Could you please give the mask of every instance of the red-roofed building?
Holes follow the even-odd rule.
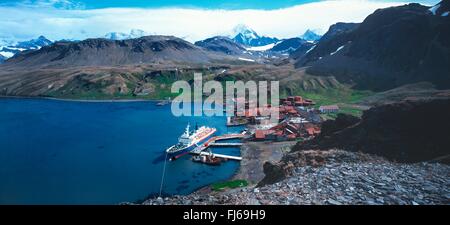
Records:
[[[255,133],[255,140],[265,140],[265,139],[267,135],[275,133],[275,131],[273,130],[256,130]]]
[[[320,127],[312,123],[307,123],[303,125],[304,129],[304,134],[307,136],[311,136],[309,137],[314,136],[312,137],[319,135],[321,131]]]
[[[293,106],[309,106],[314,105],[314,102],[312,100],[306,99],[300,96],[290,96],[286,98],[281,98],[280,100],[280,104],[284,105]]]

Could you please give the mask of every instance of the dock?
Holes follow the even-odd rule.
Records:
[[[242,157],[237,156],[233,156],[221,154],[212,153],[212,155],[219,158],[223,158],[233,160],[241,161],[242,159]],[[201,152],[200,155],[210,155],[210,153],[208,152]]]
[[[212,146],[219,147],[231,147],[240,146],[243,144],[241,143],[218,143],[215,141],[224,140],[237,139],[241,139],[245,137],[247,135],[241,134],[224,134],[226,135],[216,136],[211,138],[204,143],[202,145],[198,146],[190,152],[190,154],[203,155],[207,155],[211,154],[209,152],[205,152],[205,150]],[[227,159],[238,160],[242,160],[242,157],[225,155],[223,154],[219,154],[211,153],[216,157],[218,157]]]
[[[209,146],[218,147],[231,147],[242,146],[242,143],[222,143],[212,142],[214,143],[210,143]]]

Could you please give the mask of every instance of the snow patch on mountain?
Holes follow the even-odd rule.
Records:
[[[152,35],[140,29],[133,29],[129,32],[131,33],[115,32],[110,32],[103,36],[104,38],[114,40],[122,40],[138,38],[149,35]]]
[[[436,13],[440,6],[440,4],[438,4],[434,6],[429,9],[433,15],[436,15]]]
[[[332,55],[333,55],[340,51],[340,50],[344,48],[345,45],[342,45],[344,46],[339,46],[341,47],[337,48],[337,50],[329,54]]]
[[[316,46],[315,44],[314,46],[313,46],[308,50],[304,53],[306,54],[313,50]]]
[[[233,29],[232,36],[231,36],[234,41],[241,44],[249,46],[257,47],[258,46],[263,46],[278,42],[279,40],[276,38],[269,37],[263,36],[258,35],[254,30],[243,24],[239,24]]]
[[[4,51],[0,51],[0,55],[4,56],[5,58],[9,58],[13,56],[14,54],[15,53]]]
[[[255,60],[246,58],[238,57],[239,60],[251,62],[255,62]]]
[[[275,45],[279,43],[279,42],[275,43],[272,43],[267,45],[261,46],[250,47],[246,48],[246,50],[251,51],[266,51],[272,49]]]

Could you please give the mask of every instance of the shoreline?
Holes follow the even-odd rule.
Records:
[[[37,99],[61,101],[74,102],[91,102],[95,103],[110,102],[156,102],[164,100],[162,99],[76,99],[58,98],[54,97],[34,96],[8,96],[0,95],[0,99]]]
[[[79,102],[91,102],[95,103],[110,102],[155,102],[164,101],[168,99],[142,99],[144,98],[129,99],[125,98],[121,99],[81,99],[59,98],[55,97],[35,96],[10,96],[0,95],[0,99],[36,99],[53,100],[58,101]],[[186,101],[190,103],[196,103],[200,101],[198,101]]]

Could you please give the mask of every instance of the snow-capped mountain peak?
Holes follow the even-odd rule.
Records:
[[[240,24],[233,28],[233,40],[238,43],[248,46],[254,46],[252,47],[260,46],[264,46],[278,42],[279,40],[276,38],[267,37],[258,35],[254,30],[243,24]]]
[[[307,29],[304,34],[299,37],[307,41],[318,41],[321,37],[321,35],[316,34],[316,33],[309,29]]]
[[[127,34],[128,33],[118,32],[111,32],[104,35],[104,38],[114,40],[121,40],[138,38],[149,35],[148,33],[142,30],[138,29],[133,29]]]
[[[255,39],[259,38],[259,35],[252,29],[246,25],[244,24],[239,24],[233,28],[233,36],[236,36],[240,34],[246,38],[249,39]]]
[[[19,48],[30,49],[38,49],[44,46],[46,46],[52,44],[53,42],[42,35],[38,37],[38,38],[27,41],[18,42],[15,47]]]

